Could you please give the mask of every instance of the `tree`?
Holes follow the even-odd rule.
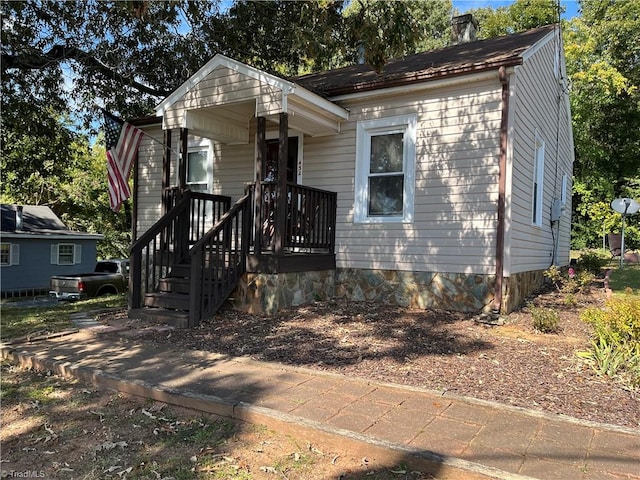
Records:
[[[378,72],[382,72],[385,64],[389,59],[444,46],[449,38],[449,17],[452,10],[451,0],[422,0],[398,2],[389,2],[382,0],[354,0],[344,11],[348,42],[356,48],[352,50],[353,54],[358,55],[358,48],[362,49],[364,60]],[[353,63],[359,59],[353,56],[348,59]]]
[[[571,89],[571,102],[576,152],[574,169],[575,183],[579,188],[575,190],[573,220],[575,227],[573,239],[574,246],[598,246],[602,224],[612,232],[620,222],[620,215],[614,213],[608,205],[616,197],[635,197],[639,196],[640,172],[640,42],[636,33],[640,25],[640,5],[636,2],[621,2],[585,0],[581,3],[582,17],[571,20],[565,27],[565,49]],[[629,218],[629,246],[640,246],[640,238],[636,234],[637,215]],[[598,208],[599,204],[606,205],[604,209]]]
[[[551,24],[558,23],[563,9],[557,0],[517,0],[507,7],[499,7],[495,9],[489,7],[474,9],[470,11],[479,23],[479,38],[485,39],[524,31],[529,29]]]

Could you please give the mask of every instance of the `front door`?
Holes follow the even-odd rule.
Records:
[[[301,166],[299,164],[299,137],[295,136],[290,136],[288,140],[287,174],[287,182],[300,183]],[[266,157],[263,172],[265,172],[264,181],[277,181],[278,156],[279,148],[279,139],[266,139]]]

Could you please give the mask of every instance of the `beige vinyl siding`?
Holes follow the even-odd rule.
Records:
[[[341,134],[330,139],[306,138],[303,178],[305,184],[336,191],[338,195],[336,252],[338,267],[411,271],[436,271],[493,274],[495,267],[495,243],[500,111],[500,85],[497,80],[480,82],[445,90],[437,90],[385,99],[384,106],[376,99],[360,103],[352,101],[342,106],[350,109],[350,120],[341,125]],[[358,121],[409,114],[418,114],[416,158],[414,221],[410,223],[361,224],[353,222],[356,149],[356,126]]]
[[[247,101],[256,103],[256,115],[266,116],[279,113],[282,109],[282,90],[227,68],[220,66],[213,71],[180,99],[170,106],[165,113],[165,128],[178,128],[182,126],[185,110],[204,108],[218,105],[239,103]]]
[[[163,150],[164,134],[160,126],[156,127],[142,128],[145,133],[142,137],[138,153],[137,204],[136,208],[137,214],[137,233],[138,237],[148,230],[161,216],[162,212],[161,198],[162,190]],[[179,145],[177,131],[173,137],[173,146]],[[174,160],[176,155],[172,152],[172,157]]]
[[[214,193],[231,197],[233,203],[244,195],[244,189],[247,183],[254,182],[256,149],[255,140],[255,120],[252,124],[250,132],[250,142],[246,145],[234,145],[234,146],[219,144],[215,144],[215,156],[213,173],[214,179]]]
[[[510,162],[510,178],[511,182],[508,202],[510,215],[509,220],[510,230],[507,237],[506,275],[549,268],[554,258],[554,241],[558,241],[558,264],[568,265],[571,203],[570,195],[573,155],[571,145],[571,125],[564,99],[558,104],[558,81],[554,74],[554,41],[548,41],[518,67],[511,80],[515,93],[512,97],[510,113],[513,117],[511,134],[512,142],[512,158]],[[544,141],[545,154],[542,213],[542,225],[533,225],[532,214],[533,183],[536,134]],[[567,203],[560,220],[559,237],[557,229],[552,232],[551,217],[552,199],[561,197],[562,174],[568,175]]]

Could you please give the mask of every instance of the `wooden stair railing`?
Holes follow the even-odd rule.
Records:
[[[237,286],[242,275],[246,270],[246,259],[249,249],[252,213],[251,208],[251,199],[250,195],[245,195],[226,213],[222,217],[219,222],[189,249],[191,271],[190,276],[190,290],[189,327],[196,326],[204,318],[216,312]]]
[[[203,194],[187,190],[172,198],[172,208],[139,238],[133,244],[130,250],[130,273],[129,306],[132,310],[142,307],[146,295],[156,292],[162,280],[168,276],[172,268],[189,261],[189,247],[202,237],[207,230],[211,228],[230,207],[231,199],[225,196]]]

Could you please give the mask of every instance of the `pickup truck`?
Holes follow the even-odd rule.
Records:
[[[94,272],[68,275],[56,275],[51,277],[49,296],[61,300],[75,300],[109,294],[116,294],[124,292],[128,288],[129,266],[129,259],[111,259],[97,262]]]

